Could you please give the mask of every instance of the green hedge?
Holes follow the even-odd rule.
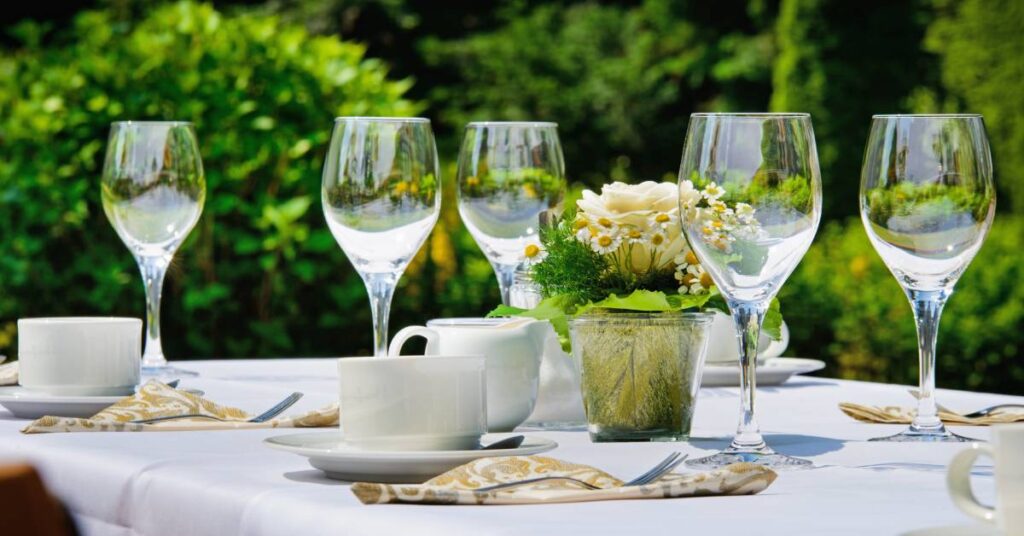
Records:
[[[821,230],[817,241],[783,289],[780,299],[787,322],[791,325],[792,340],[788,354],[827,359],[830,373],[842,378],[917,384],[917,352],[914,320],[906,296],[872,248],[860,221],[853,219],[845,223],[832,223]],[[999,214],[983,248],[958,283],[941,319],[937,356],[937,382],[942,387],[1024,394],[1024,273],[1020,258],[1021,238],[1024,234],[1024,218]]]
[[[99,179],[109,122],[122,119],[177,119],[194,121],[203,152],[209,190],[203,218],[175,259],[168,276],[164,304],[165,347],[170,357],[302,354],[349,351],[369,338],[368,328],[349,343],[345,330],[370,319],[363,288],[327,229],[319,206],[321,162],[335,115],[412,115],[421,108],[402,97],[411,82],[390,80],[382,63],[364,57],[364,47],[329,37],[314,37],[301,27],[283,24],[277,18],[257,15],[224,16],[208,5],[185,2],[159,7],[134,24],[118,20],[107,11],[82,12],[69,32],[40,40],[41,28],[29,25],[19,29],[26,46],[0,57],[0,353],[13,353],[15,319],[37,315],[86,314],[144,315],[142,282],[131,257],[106,220],[100,206]]]

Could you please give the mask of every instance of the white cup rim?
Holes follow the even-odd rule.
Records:
[[[70,316],[68,317],[44,317],[24,318],[18,319],[18,324],[35,325],[65,325],[82,324],[86,325],[107,324],[141,324],[142,320],[138,318],[128,317],[106,317]]]
[[[439,359],[474,360],[485,360],[485,356],[478,354],[430,354],[426,355],[416,355],[384,356],[378,357],[370,356],[346,357],[338,358],[339,364],[350,363],[383,362],[395,362],[430,359],[433,360]]]

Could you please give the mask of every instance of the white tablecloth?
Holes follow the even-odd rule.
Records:
[[[758,496],[527,506],[461,506],[361,505],[344,484],[324,478],[301,457],[263,447],[261,439],[295,430],[222,431],[165,433],[92,433],[24,435],[17,432],[25,423],[0,409],[0,461],[27,460],[39,466],[50,489],[67,503],[86,534],[136,535],[358,535],[415,534],[419,535],[664,534],[896,534],[933,527],[972,525],[954,506],[945,492],[944,465],[962,445],[869,443],[865,439],[895,432],[901,427],[855,423],[836,408],[839,401],[879,404],[912,404],[906,387],[807,377],[794,379],[782,387],[761,388],[757,400],[760,424],[771,445],[781,452],[811,458],[819,468],[782,473],[773,486]],[[194,361],[178,365],[202,374],[182,384],[205,390],[210,399],[256,411],[297,390],[307,394],[294,411],[323,406],[335,400],[336,361],[328,359]],[[692,443],[591,443],[584,432],[537,433],[560,442],[550,456],[593,465],[626,478],[642,471],[674,449],[698,456],[724,445],[735,428],[738,402],[737,388],[714,388],[701,391]],[[1001,395],[940,391],[940,403],[955,409],[970,409],[1015,398]],[[982,501],[993,498],[991,466],[977,466],[976,490]],[[986,428],[957,428],[958,432],[987,439]]]

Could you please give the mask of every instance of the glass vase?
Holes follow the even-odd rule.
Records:
[[[634,441],[682,441],[689,437],[713,315],[709,313],[595,313],[581,316],[570,321],[570,333],[574,355],[582,367],[581,391],[591,440],[595,442]]]

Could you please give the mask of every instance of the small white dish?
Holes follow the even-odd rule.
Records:
[[[269,447],[306,457],[313,467],[326,473],[328,478],[353,482],[358,481],[388,483],[420,483],[473,460],[486,457],[531,455],[549,451],[557,447],[557,442],[548,439],[534,436],[526,436],[520,447],[513,449],[487,450],[407,451],[381,450],[362,450],[345,443],[341,431],[328,431],[282,435],[264,439],[264,443]],[[487,434],[481,440],[481,444],[486,445],[502,439],[509,434]]]
[[[35,419],[48,415],[57,416],[86,418],[90,417],[123,399],[125,396],[75,396],[51,394],[43,392],[30,390],[20,386],[0,387],[0,404],[18,418],[27,419]]]
[[[770,386],[781,385],[794,375],[803,374],[820,370],[825,367],[825,363],[819,360],[782,357],[768,359],[757,365],[757,386]],[[739,385],[739,364],[721,365],[705,364],[702,378],[701,387],[730,387]]]

